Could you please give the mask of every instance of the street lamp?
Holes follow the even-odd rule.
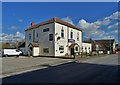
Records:
[[[83,45],[82,48],[81,56],[82,58],[83,50]]]
[[[111,35],[110,37],[110,55],[111,53]]]
[[[87,47],[85,47],[86,55],[87,58]]]

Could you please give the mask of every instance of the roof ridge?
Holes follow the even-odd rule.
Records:
[[[74,29],[82,31],[83,30],[81,30],[75,26],[67,22],[56,17],[52,18],[48,20],[35,25],[30,27],[24,31],[30,30],[37,27],[47,24],[55,22],[58,23],[65,25]]]

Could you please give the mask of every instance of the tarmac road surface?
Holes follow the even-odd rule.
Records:
[[[47,68],[34,71],[21,74],[8,77],[4,78],[3,79],[3,84],[6,83],[86,83],[84,84],[89,83],[110,83],[117,84],[119,82],[118,79],[118,55],[107,55],[107,56],[95,58],[88,59],[84,62],[80,62],[79,60],[76,62],[70,62],[63,64],[55,66],[52,66]]]

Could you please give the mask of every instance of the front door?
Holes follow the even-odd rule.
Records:
[[[71,55],[74,55],[74,48],[71,48]]]
[[[30,47],[30,56],[34,55],[33,54],[33,47]]]

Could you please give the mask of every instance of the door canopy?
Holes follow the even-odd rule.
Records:
[[[80,46],[76,43],[74,43],[70,45],[69,48],[74,48],[75,45],[79,46],[78,47]]]

